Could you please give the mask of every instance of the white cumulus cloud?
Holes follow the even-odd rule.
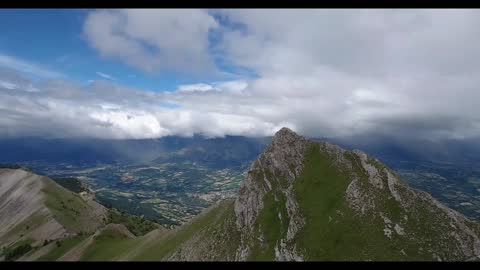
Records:
[[[180,9],[122,9],[120,10],[97,10],[90,13],[86,19],[84,26],[84,33],[90,45],[106,57],[116,58],[148,72],[153,72],[160,69],[173,69],[177,71],[188,70],[198,71],[212,68],[212,59],[208,51],[208,34],[210,30],[219,26],[216,20],[204,10]]]

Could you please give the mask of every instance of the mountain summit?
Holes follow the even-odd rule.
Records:
[[[100,260],[228,260],[296,261],[313,260],[354,261],[415,261],[422,260],[433,261],[480,260],[480,225],[466,218],[459,213],[445,206],[426,193],[412,188],[378,160],[358,150],[348,151],[330,143],[308,140],[285,127],[276,133],[271,142],[252,164],[234,200],[226,200],[207,210],[187,224],[167,232],[153,232],[141,237],[101,240],[111,242],[112,248],[123,247],[120,252],[109,252]]]
[[[237,259],[314,260],[467,260],[480,258],[479,224],[472,222],[459,213],[443,205],[428,194],[410,187],[382,163],[359,150],[349,151],[328,143],[308,140],[285,127],[275,134],[271,143],[252,165],[235,202],[235,211],[241,238]]]

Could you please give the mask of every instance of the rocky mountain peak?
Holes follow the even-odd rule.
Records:
[[[298,137],[298,134],[294,132],[294,131],[287,127],[283,127],[275,133],[275,136],[279,136],[291,134],[292,135],[297,135]]]
[[[280,200],[284,201],[283,210],[284,208],[283,225],[287,230],[285,238],[281,240],[280,248],[276,252],[277,259],[284,260],[302,260],[295,250],[287,250],[285,246],[287,242],[291,242],[299,229],[303,226],[304,220],[300,214],[298,209],[298,205],[294,196],[294,191],[293,184],[295,180],[302,171],[305,154],[308,144],[308,140],[288,128],[284,127],[277,132],[273,138],[271,144],[267,146],[265,150],[253,163],[245,179],[242,183],[237,197],[235,201],[235,211],[238,227],[242,232],[242,243],[237,255],[237,259],[243,260],[247,258],[252,248],[251,244],[248,239],[251,234],[258,229],[256,221],[260,213],[265,206],[263,201],[267,193],[275,194],[273,200]]]
[[[292,130],[286,127],[284,127],[275,133],[275,134],[272,140],[272,143],[278,144],[281,143],[288,143],[292,142],[296,140],[304,140],[306,139],[302,136],[296,133]]]
[[[479,225],[469,221],[458,213],[444,206],[426,193],[411,188],[389,169],[378,160],[359,150],[348,151],[330,143],[309,140],[288,128],[284,127],[277,132],[265,150],[253,163],[245,179],[242,183],[234,205],[237,227],[241,234],[240,246],[237,250],[236,259],[243,260],[267,254],[275,260],[310,260],[316,258],[342,258],[342,252],[327,256],[324,249],[335,245],[337,240],[323,236],[322,243],[314,240],[321,231],[329,231],[345,241],[357,241],[347,235],[355,235],[355,230],[350,229],[352,223],[363,224],[357,229],[376,241],[378,246],[390,246],[395,242],[395,251],[390,250],[390,258],[407,259],[445,260],[454,259],[480,259]],[[383,253],[370,250],[363,258],[369,259],[376,258],[382,259]],[[364,250],[362,239],[345,247]],[[257,253],[260,248],[267,253]],[[276,231],[278,235],[272,236],[272,231]],[[327,244],[325,239],[333,240]]]

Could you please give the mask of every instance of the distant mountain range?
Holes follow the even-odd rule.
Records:
[[[0,163],[12,164],[33,161],[40,161],[50,163],[64,162],[74,164],[93,164],[102,163],[106,164],[127,162],[131,164],[147,163],[157,160],[165,160],[169,158],[203,162],[217,166],[225,166],[253,160],[262,150],[265,145],[269,142],[270,138],[252,138],[237,136],[227,136],[223,138],[206,138],[201,136],[185,137],[168,136],[157,139],[139,140],[110,140],[88,139],[54,139],[30,138],[4,139],[0,140]]]
[[[138,164],[151,162],[156,160],[164,161],[170,158],[194,160],[221,167],[253,160],[271,140],[271,137],[264,137],[254,138],[238,136],[226,136],[222,138],[206,138],[199,135],[191,137],[168,136],[157,139],[128,140],[84,139],[48,139],[34,137],[30,138],[0,139],[0,163],[16,163],[30,161],[59,162],[91,164],[102,163],[118,163],[126,162]],[[465,164],[480,164],[480,140],[475,139],[463,140],[444,140],[440,141],[395,139],[388,136],[367,136],[346,137],[338,138],[311,138],[336,144],[346,149],[362,149],[367,153],[373,155],[382,160],[393,163],[401,160],[416,161],[447,162],[460,165]]]

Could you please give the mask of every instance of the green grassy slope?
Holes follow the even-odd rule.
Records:
[[[7,247],[3,247],[0,251],[0,256],[3,256],[5,261],[13,261],[32,250],[32,242],[34,242],[30,239],[23,239]]]
[[[52,245],[53,245],[52,249],[46,254],[38,259],[40,261],[54,261],[58,259],[84,240],[90,236],[86,235],[77,235],[79,236],[74,236],[70,237],[60,240],[58,240],[51,244]]]
[[[70,177],[66,177],[62,178],[52,178],[52,180],[66,189],[71,191],[75,193],[79,193],[85,191],[87,191],[87,188],[83,185],[81,181],[76,178]]]
[[[304,169],[301,175],[295,182],[296,195],[302,212],[306,220],[306,224],[297,236],[297,242],[308,260],[367,260],[386,261],[409,260],[436,260],[434,254],[440,255],[444,258],[457,259],[452,251],[454,250],[453,239],[444,236],[446,229],[446,217],[437,209],[433,209],[424,202],[419,200],[415,202],[414,208],[407,211],[385,190],[379,190],[374,188],[369,184],[366,172],[359,166],[360,162],[356,156],[350,152],[344,152],[345,158],[351,162],[352,170],[337,165],[333,163],[334,158],[329,155],[321,143],[312,143],[306,157]],[[375,205],[375,210],[362,215],[359,211],[355,211],[349,206],[345,197],[347,187],[353,177],[358,177],[360,189],[368,193]],[[384,213],[394,224],[401,224],[407,234],[403,236],[393,232],[390,238],[386,237],[384,230],[385,224],[379,213]],[[379,168],[385,167],[372,159],[370,163]],[[382,175],[383,181],[387,183],[386,175]],[[407,192],[400,187],[399,192]]]
[[[140,244],[142,239],[136,238],[132,238],[127,235],[123,231],[119,231],[118,228],[109,227],[107,226],[97,235],[93,236],[93,241],[86,249],[81,257],[81,261],[99,261],[114,260],[121,257],[124,254],[134,248],[139,244]]]
[[[17,239],[17,241],[27,238],[33,229],[39,227],[43,224],[48,222],[48,217],[39,213],[34,213],[33,215],[19,223],[0,238],[0,243],[5,243],[7,239]]]
[[[383,220],[369,217],[362,217],[347,205],[345,194],[347,187],[351,180],[350,175],[342,171],[333,164],[332,159],[321,147],[318,143],[311,145],[306,157],[304,170],[300,177],[295,181],[296,196],[306,220],[306,226],[297,234],[299,246],[304,249],[308,259],[315,260],[361,260],[365,259],[380,260],[396,260],[401,259],[400,250],[395,248],[395,243],[384,236],[383,229]],[[386,213],[392,210],[385,208]],[[348,158],[354,158],[350,153]]]
[[[111,229],[107,227],[94,236],[89,235],[93,240],[82,253],[81,261],[101,261],[124,260],[146,261],[175,260],[233,260],[235,252],[239,242],[239,236],[234,223],[233,200],[227,200],[209,209],[191,221],[174,230],[158,229],[148,234],[132,238],[115,229]],[[69,238],[61,242],[60,246],[54,248],[39,260],[56,260],[80,244],[87,236]],[[181,255],[183,251],[191,249],[188,253]]]
[[[109,223],[120,224],[125,225],[130,232],[137,236],[141,236],[146,234],[151,231],[157,228],[157,224],[142,217],[141,217],[122,212],[112,209],[109,214]]]
[[[238,246],[239,236],[234,223],[233,201],[227,200],[212,208],[194,219],[190,222],[167,234],[162,238],[144,247],[142,251],[133,259],[145,261],[160,260],[167,260],[169,256],[183,248],[188,249],[193,247],[193,253],[187,254],[190,259],[198,257],[198,259],[227,260],[233,260],[232,254],[234,255],[236,247]]]
[[[92,217],[92,207],[85,202],[79,195],[64,188],[54,183],[52,180],[45,178],[43,192],[46,198],[45,205],[54,213],[54,218],[68,230],[73,232],[92,231],[92,224],[100,222]]]
[[[79,195],[64,188],[47,177],[28,174],[17,180],[19,181],[29,181],[26,187],[35,187],[39,190],[29,196],[39,202],[29,206],[28,199],[22,203],[26,210],[31,209],[27,207],[35,207],[31,215],[26,215],[23,220],[23,213],[18,213],[20,217],[19,222],[6,232],[0,236],[0,246],[10,248],[26,240],[31,241],[31,250],[28,254],[33,254],[44,249],[45,241],[60,240],[66,234],[93,233],[97,228],[101,227],[106,219],[102,221],[105,211],[103,207],[93,202],[85,200]],[[71,240],[66,238],[65,246],[58,250],[59,254],[63,250],[68,250],[71,241],[75,242],[75,237]],[[46,257],[46,260],[57,257],[55,254],[50,257]],[[21,187],[20,184],[15,187]]]

